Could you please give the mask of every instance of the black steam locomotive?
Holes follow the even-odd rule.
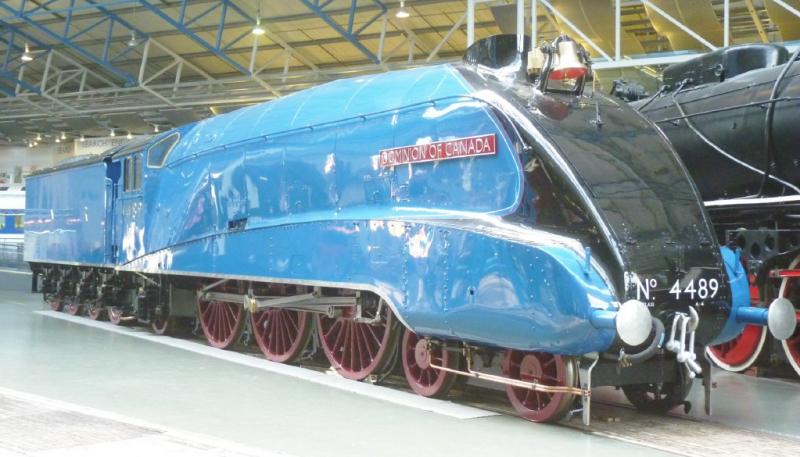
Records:
[[[663,72],[663,87],[653,96],[633,103],[634,107],[659,126],[681,156],[704,200],[720,241],[740,250],[750,281],[751,302],[757,306],[765,306],[775,300],[790,300],[797,311],[800,306],[800,162],[800,121],[800,66],[796,63],[800,49],[791,53],[783,46],[759,44],[724,48],[683,63],[672,65]],[[763,328],[752,326],[734,340],[708,349],[708,355],[718,365],[731,371],[743,371],[758,361],[772,366],[784,359],[800,375],[800,331],[780,344],[767,336]]]

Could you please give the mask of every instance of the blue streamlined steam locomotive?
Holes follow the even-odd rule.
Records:
[[[590,74],[585,53],[567,36],[530,52],[526,61],[513,36],[498,36],[474,44],[462,64],[429,67],[342,80],[199,122],[83,160],[40,172],[28,179],[25,256],[38,276],[45,299],[52,307],[120,323],[138,319],[160,333],[195,317],[210,344],[225,349],[241,342],[243,332],[254,339],[269,360],[288,363],[303,354],[313,336],[334,368],[344,377],[358,379],[387,374],[398,360],[412,389],[426,396],[445,395],[459,377],[478,377],[504,384],[511,402],[523,417],[536,421],[559,420],[580,397],[587,421],[592,386],[619,385],[637,407],[665,410],[681,404],[695,375],[709,376],[708,364],[695,356],[707,345],[735,337],[746,322],[766,324],[767,310],[749,308],[747,281],[733,251],[719,248],[695,188],[672,148],[651,124],[623,103],[596,93],[582,93]],[[781,309],[768,312],[778,324]]]

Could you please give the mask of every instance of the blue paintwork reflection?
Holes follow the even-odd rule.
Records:
[[[24,254],[26,261],[41,260],[60,262],[102,264],[105,260],[106,202],[110,197],[107,193],[105,164],[98,163],[88,166],[72,168],[55,173],[30,177],[26,181],[25,243]]]

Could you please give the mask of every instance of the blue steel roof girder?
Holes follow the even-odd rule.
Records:
[[[51,49],[42,43],[31,40],[9,24],[0,21],[1,30],[0,31],[0,43],[4,43],[6,47],[3,57],[2,67],[0,67],[0,79],[11,82],[14,89],[12,92],[4,91],[7,96],[14,97],[16,94],[16,88],[19,87],[37,94],[41,94],[40,88],[33,85],[21,79],[18,75],[21,69],[31,62],[22,62],[21,57],[25,50],[24,45],[30,41],[35,45],[45,52],[34,53],[32,57],[32,61],[36,61],[42,59]],[[17,39],[21,37],[22,43]]]
[[[30,10],[26,9],[27,1],[23,0],[18,10],[0,1],[0,9],[10,14],[13,19],[19,20],[28,25],[34,30],[51,40],[59,42],[83,58],[96,64],[123,81],[127,87],[137,84],[135,78],[129,73],[117,67],[112,63],[113,59],[110,54],[111,44],[113,40],[113,31],[115,23],[124,26],[136,33],[136,29],[101,5],[96,4],[93,0],[88,0],[82,5],[77,5],[74,0],[70,0],[70,8],[61,9],[70,17],[69,11],[73,11],[79,6],[86,10],[90,6],[106,13],[108,17],[104,17],[92,24],[85,27],[85,29],[93,29],[108,21],[108,27],[101,57],[74,42],[75,37],[87,31],[82,29],[78,34],[71,36],[72,20],[65,20],[63,33],[56,32],[40,24],[35,20],[35,16],[46,13],[54,15],[56,11],[46,10],[47,2]]]
[[[317,0],[300,0],[304,5],[360,51],[371,61],[376,64],[380,64],[380,59],[373,53],[360,41],[359,34],[385,14],[388,8],[379,0],[370,0],[370,2],[379,6],[379,12],[355,30],[355,22],[357,9],[359,0],[351,0],[351,3],[346,27],[344,27],[334,20],[332,16],[325,11],[325,7],[330,4],[333,0],[328,0],[324,2]]]
[[[187,36],[199,45],[238,71],[248,76],[252,76],[250,71],[226,53],[227,45],[223,46],[222,38],[226,28],[226,19],[228,15],[229,9],[236,11],[246,19],[251,20],[249,16],[229,0],[221,0],[192,18],[187,16],[187,8],[190,0],[182,0],[177,17],[172,16],[148,0],[139,0],[140,4],[173,27]],[[220,11],[220,16],[213,45],[208,41],[189,28],[192,24],[218,10]]]

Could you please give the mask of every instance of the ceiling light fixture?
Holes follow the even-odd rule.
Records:
[[[110,137],[114,137],[116,136],[115,131],[112,127],[110,130],[110,134],[109,135]]]
[[[36,140],[37,141],[41,141],[42,139],[41,133],[37,133]]]
[[[159,133],[159,125],[157,124],[155,124],[153,125],[154,129],[154,133]]]
[[[81,133],[79,140],[81,142],[85,142],[85,136],[82,134]]]
[[[264,35],[267,31],[262,27],[261,23],[260,4],[260,0],[257,0],[257,16],[256,23],[253,29],[252,30],[252,34],[258,36]]]
[[[58,137],[55,138],[55,143],[60,143],[61,141],[62,140]]]
[[[131,30],[131,36],[129,40],[127,42],[127,46],[130,47],[134,47],[138,45],[138,41],[134,30]]]
[[[409,17],[410,15],[409,11],[406,9],[405,4],[405,0],[401,0],[400,4],[400,8],[397,10],[396,14],[396,18],[404,19]]]
[[[261,23],[260,18],[257,18],[256,24],[255,26],[252,30],[252,34],[258,36],[265,35],[266,31],[261,25]]]
[[[133,138],[132,134],[129,130],[126,136],[126,138],[130,140],[131,139]]]
[[[66,136],[65,132],[61,132],[60,139],[62,140],[66,140]]]
[[[22,54],[21,59],[24,62],[29,62],[33,60],[33,57],[30,51],[28,43],[25,43],[24,49],[24,53]]]

